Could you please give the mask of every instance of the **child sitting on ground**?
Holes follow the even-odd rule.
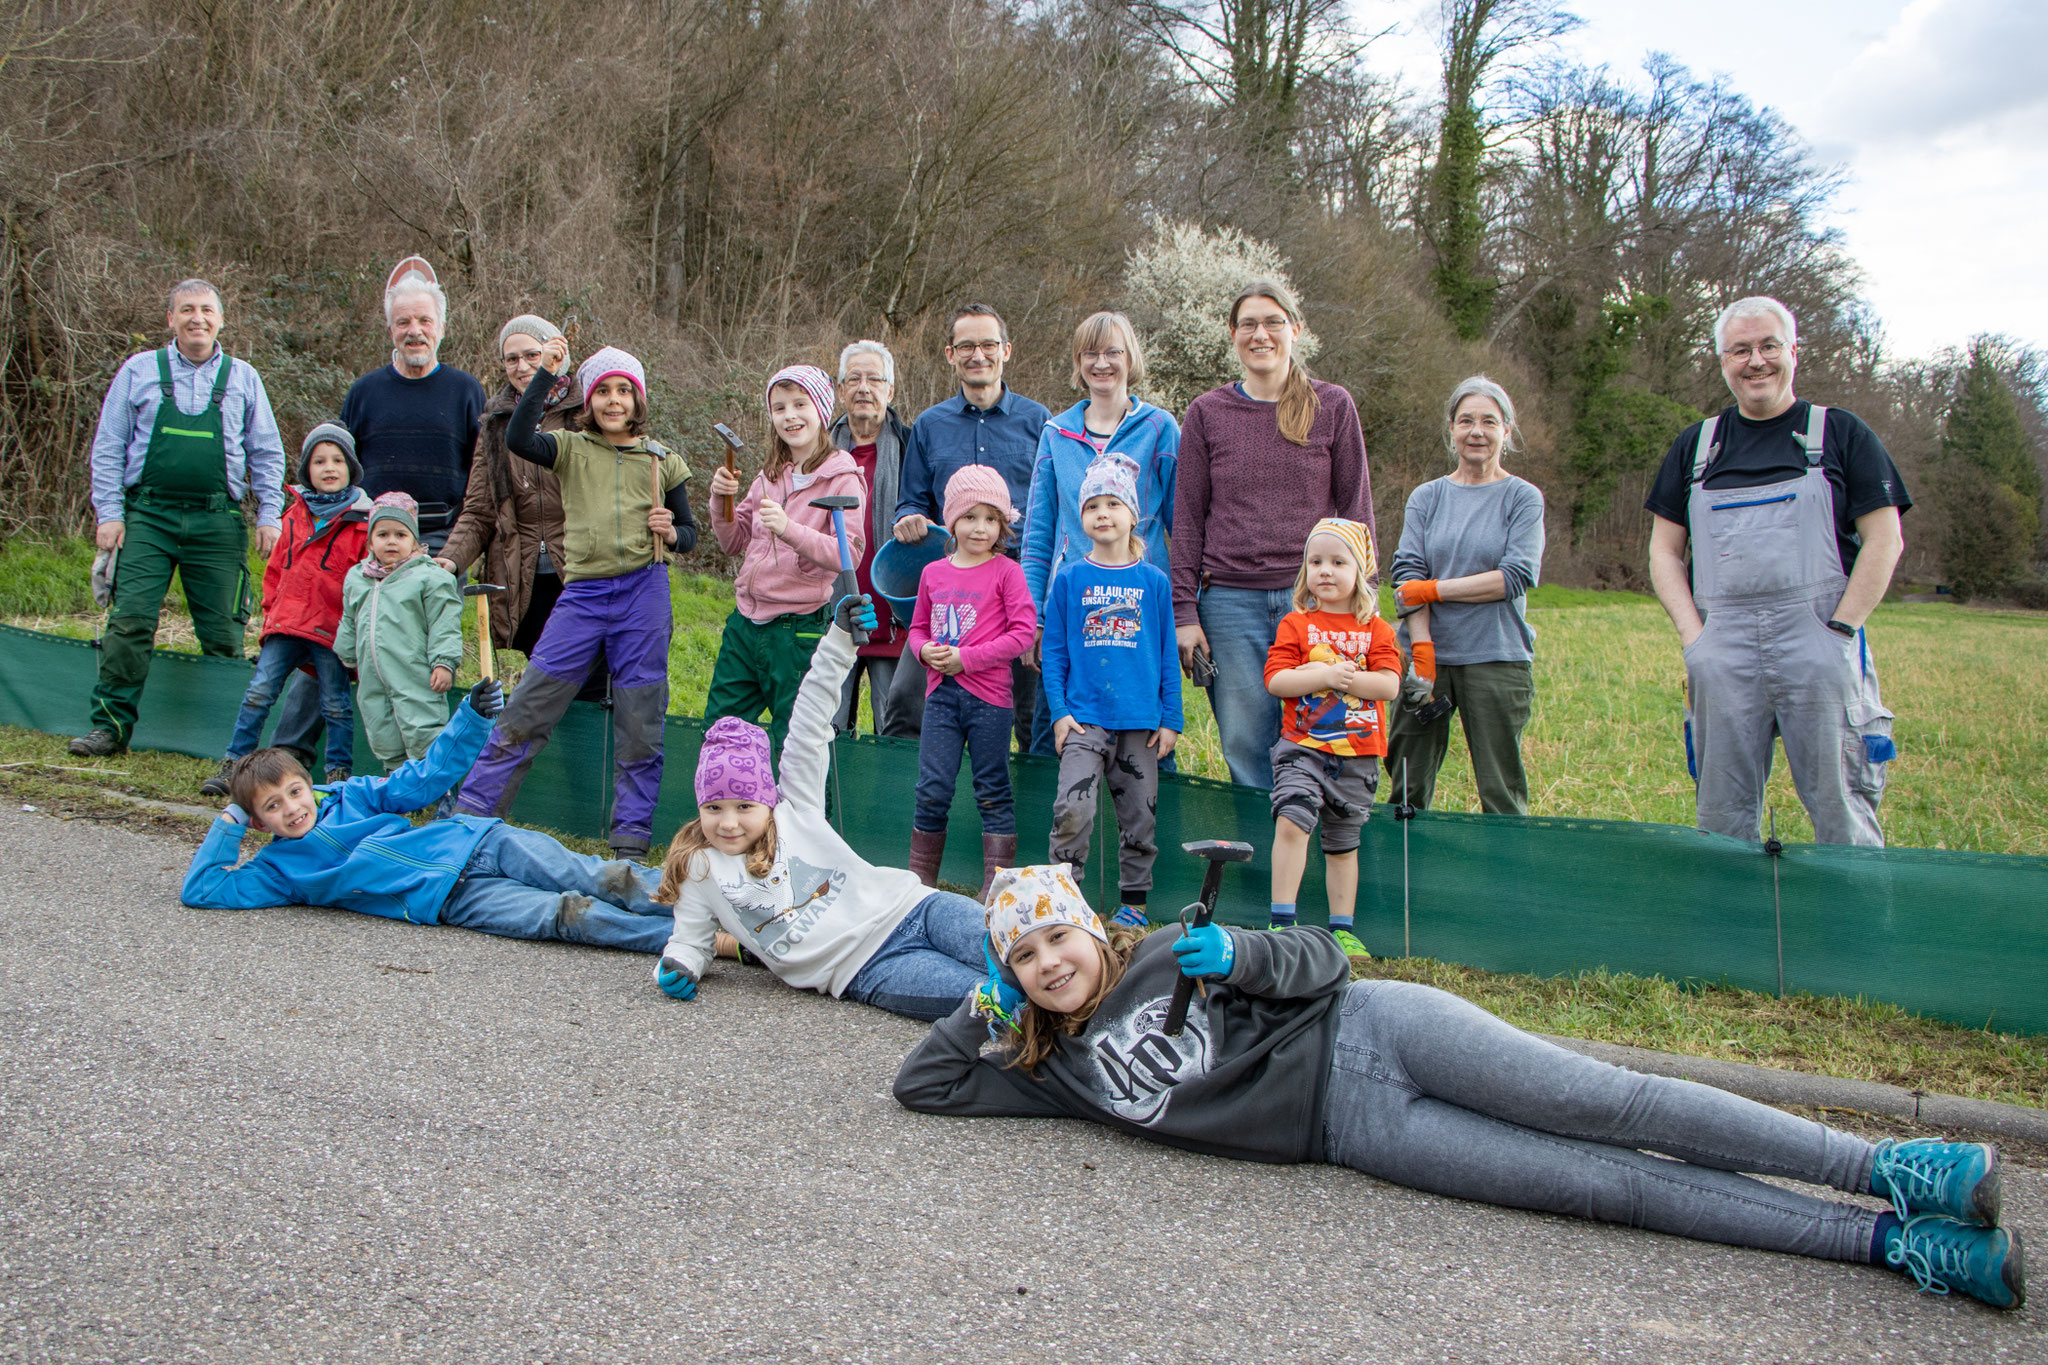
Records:
[[[826,817],[825,794],[839,695],[856,656],[849,626],[874,627],[870,599],[843,597],[796,696],[777,786],[766,731],[734,716],[717,720],[705,736],[695,780],[699,815],[677,833],[666,858],[657,899],[674,905],[675,931],[656,970],[656,984],[675,999],[691,999],[713,954],[714,930],[720,925],[785,983],[929,1021],[945,1016],[986,971],[982,908],[964,895],[930,890],[908,871],[873,867],[855,853]]]
[[[1044,597],[1043,680],[1060,765],[1050,845],[1051,859],[1069,864],[1077,882],[1083,879],[1101,786],[1108,784],[1119,827],[1121,905],[1114,922],[1142,928],[1157,850],[1155,839],[1159,763],[1172,754],[1184,724],[1171,593],[1167,575],[1144,558],[1144,545],[1133,532],[1139,515],[1136,462],[1114,451],[1093,461],[1083,474],[1079,491],[1080,523],[1093,546],[1086,556],[1071,560],[1058,571]]]
[[[469,770],[504,702],[500,683],[477,682],[423,758],[406,763],[388,778],[357,777],[335,786],[316,786],[288,750],[269,747],[240,760],[231,776],[232,803],[214,823],[190,865],[180,898],[191,907],[215,909],[249,909],[299,904],[322,905],[420,924],[446,924],[521,939],[551,939],[651,953],[659,950],[673,932],[668,910],[651,897],[659,881],[651,869],[573,853],[548,836],[492,818],[458,814],[415,827],[406,815],[431,807]],[[254,827],[274,838],[246,863],[236,866],[241,842]]]
[[[351,432],[337,423],[321,423],[304,438],[297,485],[289,486],[279,539],[265,568],[261,609],[263,633],[256,666],[219,771],[201,784],[202,795],[219,798],[229,795],[229,777],[237,761],[255,749],[276,698],[295,669],[311,667],[317,680],[327,737],[325,779],[329,784],[348,780],[353,764],[354,716],[347,667],[333,649],[342,617],[345,577],[364,558],[371,501],[359,486],[362,474]]]
[[[1276,1163],[1325,1162],[1452,1198],[1610,1221],[1725,1244],[1887,1266],[1940,1293],[1960,1291],[2001,1309],[2025,1302],[2022,1236],[2000,1227],[2002,1168],[1997,1148],[1983,1144],[1863,1139],[1701,1084],[1631,1072],[1537,1039],[1454,995],[1416,983],[1351,979],[1351,965],[1328,933],[1310,926],[1265,933],[1210,924],[1187,932],[1110,936],[1059,868],[1006,869],[987,910],[991,975],[904,1061],[893,1087],[900,1104],[920,1112],[963,1116],[1078,1117],[1199,1153]],[[1888,1210],[1829,1199],[1738,1172],[1799,1181],[1891,1201]],[[1170,1036],[1164,1025],[1177,984],[1198,981],[1182,1028]],[[1202,1167],[1205,1193],[1227,1206],[1218,1168]]]
[[[333,650],[343,663],[358,670],[358,707],[371,748],[389,774],[409,759],[422,759],[448,720],[447,694],[463,657],[461,595],[454,577],[429,558],[419,539],[416,501],[406,493],[393,491],[374,499],[368,517],[368,558],[349,571],[343,585],[343,613]]]
[[[1281,620],[1265,668],[1267,691],[1283,700],[1281,737],[1272,750],[1274,777],[1270,807],[1275,818],[1271,918],[1272,928],[1292,927],[1296,920],[1296,897],[1306,864],[1309,837],[1320,822],[1330,929],[1347,955],[1370,956],[1353,931],[1359,873],[1358,851],[1378,782],[1378,758],[1388,751],[1383,704],[1399,694],[1402,661],[1392,628],[1378,616],[1375,555],[1371,530],[1362,522],[1325,517],[1309,535],[1293,596],[1295,610]]]

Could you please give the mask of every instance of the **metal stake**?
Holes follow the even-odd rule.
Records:
[[[1774,915],[1776,935],[1777,970],[1777,996],[1782,1000],[1785,996],[1785,983],[1779,867],[1779,860],[1783,847],[1775,834],[1775,807],[1769,811],[1769,837],[1765,844],[1765,851],[1770,856],[1773,875]]]
[[[1409,828],[1413,819],[1404,819],[1402,823],[1403,843],[1403,907],[1404,929],[1404,957],[1412,957],[1412,948],[1410,936]],[[1402,804],[1405,808],[1409,803],[1408,760],[1404,755],[1402,767]]]

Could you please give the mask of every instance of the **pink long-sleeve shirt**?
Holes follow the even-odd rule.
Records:
[[[748,619],[760,624],[781,615],[812,613],[830,602],[839,565],[839,552],[829,511],[809,506],[811,499],[828,496],[859,496],[863,505],[844,515],[853,559],[858,564],[863,550],[863,512],[868,496],[867,487],[852,456],[836,450],[802,489],[795,489],[796,467],[786,467],[775,481],[758,474],[727,524],[714,497],[708,516],[720,546],[728,554],[744,554],[735,582],[738,609]],[[758,519],[763,499],[779,502],[791,519],[783,536],[775,536]]]
[[[949,556],[929,564],[922,572],[913,618],[906,640],[906,654],[917,658],[924,644],[934,642],[959,648],[963,669],[958,680],[971,694],[995,706],[1013,706],[1010,663],[1032,646],[1038,622],[1021,567],[1014,561],[1000,555],[970,569],[956,567]],[[946,675],[928,669],[927,695],[938,687]]]

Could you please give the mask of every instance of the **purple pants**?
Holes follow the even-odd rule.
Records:
[[[458,809],[471,814],[502,816],[513,801],[530,765],[586,679],[600,653],[610,665],[615,739],[615,794],[610,841],[647,847],[663,769],[663,730],[668,699],[667,664],[673,617],[666,566],[652,564],[616,577],[578,580],[564,586],[531,656],[529,665],[462,788]]]

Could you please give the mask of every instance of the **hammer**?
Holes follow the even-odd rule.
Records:
[[[861,505],[861,498],[845,495],[835,495],[811,499],[809,505],[830,511],[839,550],[840,568],[835,584],[840,597],[858,596],[860,592],[844,521],[844,513]],[[868,631],[857,624],[853,625],[853,641],[857,647],[867,644],[869,637]]]
[[[476,597],[477,611],[476,615],[479,640],[480,675],[484,679],[494,678],[494,665],[492,647],[489,602],[492,596],[508,591],[505,586],[480,582],[463,586],[462,595]]]
[[[727,447],[724,458],[724,466],[737,480],[738,470],[736,462],[737,454],[744,449],[744,442],[725,423],[715,423],[714,432],[720,437]],[[734,507],[738,497],[736,493],[734,498],[729,500],[721,519],[728,524],[734,520]]]
[[[1183,844],[1184,851],[1209,860],[1199,902],[1188,906],[1181,913],[1180,919],[1184,930],[1205,927],[1211,923],[1219,893],[1221,877],[1226,863],[1250,861],[1255,851],[1250,843],[1221,840],[1203,840]],[[1162,1031],[1168,1036],[1177,1037],[1182,1032],[1195,984],[1193,977],[1179,976]]]

